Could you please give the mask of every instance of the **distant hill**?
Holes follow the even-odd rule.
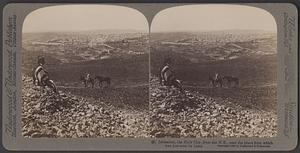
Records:
[[[246,56],[234,59],[222,60],[208,60],[200,58],[198,62],[192,62],[188,57],[183,54],[175,52],[168,51],[160,52],[151,52],[151,74],[158,76],[161,68],[162,68],[164,59],[170,57],[172,61],[171,66],[177,78],[181,80],[186,84],[196,84],[206,86],[209,84],[208,77],[218,73],[222,75],[226,75],[238,77],[241,81],[241,85],[251,85],[269,83],[275,83],[277,78],[277,54],[264,55],[258,56]]]
[[[276,33],[272,32],[255,30],[228,30],[224,31],[197,32],[191,33],[193,32],[155,33],[151,34],[151,52],[175,52],[181,54],[181,57],[189,60],[194,63],[197,63],[205,61],[209,61],[228,60],[243,57],[258,57],[264,55],[277,54],[277,38]]]
[[[174,31],[158,32],[151,32],[151,35],[160,34],[193,34],[191,35],[195,34],[208,33],[212,34],[223,33],[242,34],[242,33],[246,34],[261,33],[276,33],[276,31],[261,30],[257,29],[258,30],[252,29],[229,29],[225,30],[220,30],[204,31]]]
[[[136,55],[130,56],[120,58],[116,57],[107,59],[99,60],[94,60],[86,61],[71,63],[58,63],[54,64],[53,62],[55,59],[46,57],[46,63],[45,67],[49,72],[50,76],[53,80],[59,84],[66,84],[83,85],[79,80],[80,76],[89,73],[93,76],[97,75],[110,77],[112,81],[112,85],[116,85],[118,86],[123,85],[127,85],[143,83],[147,83],[149,78],[149,64],[148,60],[149,56],[147,55]],[[22,72],[28,75],[32,74],[31,73],[30,68],[25,68],[25,65]]]
[[[41,32],[35,32],[27,33],[23,33],[23,35],[38,34],[58,34],[56,33],[65,34],[72,34],[79,33],[77,34],[88,33],[95,33],[100,34],[98,33],[105,34],[117,34],[134,33],[146,33],[148,32],[143,30],[127,29],[100,29],[98,30],[91,30],[75,31],[57,31]]]
[[[92,60],[96,60],[105,58],[118,57],[125,55],[133,55],[148,54],[148,48],[147,44],[149,39],[147,34],[143,33],[138,33],[142,31],[128,29],[130,30],[104,30],[92,31],[70,32],[63,32],[41,33],[28,33],[23,35],[22,44],[22,52],[24,56],[25,62],[29,62],[25,60],[30,58],[30,56],[37,57],[35,56],[41,55],[50,57],[51,56],[59,60],[59,63],[71,63]]]

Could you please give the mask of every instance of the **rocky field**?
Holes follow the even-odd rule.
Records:
[[[191,138],[196,137],[202,138],[209,137],[274,137],[277,133],[277,118],[276,114],[272,112],[248,108],[234,104],[227,99],[214,99],[196,91],[190,91],[186,90],[181,94],[177,89],[170,87],[166,87],[159,85],[157,77],[151,77],[150,96],[150,110],[146,109],[130,109],[130,107],[117,107],[105,99],[93,99],[71,93],[66,90],[55,94],[48,90],[42,91],[40,88],[33,85],[30,77],[23,76],[22,97],[22,135],[25,137],[35,138],[39,137],[82,138],[111,137],[158,137],[156,138],[171,137],[176,138],[183,137],[187,137]]]
[[[150,136],[159,138],[166,137],[180,138],[178,137],[274,137],[277,133],[277,115],[271,112],[252,109],[247,109],[241,106],[236,105],[232,105],[230,101],[224,99],[221,103],[220,99],[217,101],[210,97],[203,95],[196,91],[193,92],[185,91],[185,93],[180,93],[177,89],[165,87],[160,85],[158,79],[154,77],[151,78],[150,95]]]
[[[86,99],[79,96],[73,95],[70,93],[60,91],[59,94],[55,94],[50,91],[42,91],[40,88],[33,85],[30,77],[23,76],[22,95],[22,100],[23,104],[22,109],[22,135],[25,137],[29,137],[33,138],[42,137],[80,138],[105,137],[148,137],[149,130],[148,111],[139,111],[127,109],[117,109],[107,101]]]

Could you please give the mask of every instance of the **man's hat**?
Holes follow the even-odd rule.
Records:
[[[45,58],[42,56],[38,56],[38,64],[40,64],[44,65],[45,63]]]

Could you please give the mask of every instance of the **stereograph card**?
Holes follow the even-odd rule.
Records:
[[[297,7],[290,3],[161,3],[128,3],[70,4],[48,3],[9,3],[3,9],[3,30],[2,116],[2,136],[3,146],[8,150],[91,150],[182,151],[284,151],[293,150],[298,144],[298,41],[298,16]]]

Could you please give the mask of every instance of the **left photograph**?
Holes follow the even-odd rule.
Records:
[[[102,5],[60,5],[38,9],[28,14],[23,23],[22,36],[22,135],[27,138],[83,138],[114,137],[137,137],[141,138],[148,137],[149,128],[149,29],[147,20],[139,11],[122,6]]]

